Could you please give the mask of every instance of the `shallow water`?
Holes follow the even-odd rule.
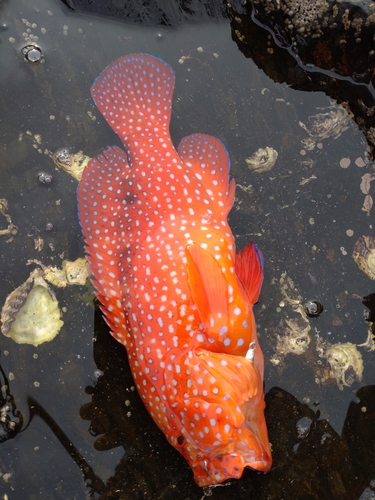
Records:
[[[1,364],[17,409],[24,416],[23,430],[0,444],[0,491],[11,499],[47,499],[120,498],[169,499],[232,498],[277,499],[294,497],[304,499],[336,499],[375,498],[368,487],[374,478],[375,355],[359,346],[364,366],[362,381],[340,390],[334,380],[318,383],[329,367],[316,350],[316,334],[330,343],[364,343],[368,334],[361,297],[374,292],[373,283],[356,265],[351,257],[354,243],[362,235],[373,235],[373,212],[369,216],[361,209],[364,197],[359,187],[363,174],[371,170],[371,163],[359,168],[354,162],[358,157],[366,161],[366,141],[352,121],[339,137],[323,139],[312,151],[301,154],[307,133],[298,125],[331,104],[325,94],[300,92],[273,82],[249,60],[245,59],[232,41],[229,22],[183,25],[176,29],[135,27],[119,22],[72,13],[58,2],[15,0],[0,6],[2,21],[7,23],[0,33],[0,100],[1,106],[0,197],[9,200],[9,213],[19,232],[12,241],[0,238],[0,303],[29,276],[28,259],[38,259],[45,265],[61,266],[62,259],[74,260],[84,253],[75,200],[76,181],[55,166],[44,151],[67,147],[94,156],[110,144],[121,144],[93,105],[88,88],[104,67],[119,56],[133,52],[150,52],[171,64],[177,73],[171,128],[174,143],[192,132],[208,133],[221,139],[230,153],[238,198],[229,218],[239,249],[253,238],[265,254],[265,279],[261,299],[255,309],[260,339],[266,361],[265,378],[267,417],[275,463],[267,476],[246,470],[241,480],[203,491],[196,486],[188,466],[154,425],[135,392],[123,348],[111,338],[84,286],[55,289],[63,313],[64,327],[55,339],[36,348],[0,337]],[[324,313],[310,320],[311,343],[305,354],[281,356],[275,365],[278,325],[282,317],[299,317],[287,306],[278,281],[284,272],[292,279],[302,300],[315,299],[324,305]],[[253,173],[244,160],[266,145],[275,148],[280,156],[271,172]],[[30,35],[37,36],[45,62],[34,65],[25,61],[20,49],[30,42]],[[37,176],[41,170],[54,176],[50,186],[38,184]],[[34,248],[38,236],[45,241],[42,251]],[[339,167],[343,157],[351,159],[348,169]],[[50,221],[54,230],[44,230]],[[97,379],[99,368],[105,375]],[[0,230],[7,226],[2,218]]]

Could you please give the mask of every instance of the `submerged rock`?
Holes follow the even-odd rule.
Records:
[[[277,82],[285,82],[290,86],[299,90],[324,92],[342,106],[355,121],[366,136],[372,154],[375,154],[375,96],[373,90],[374,83],[375,53],[374,35],[375,19],[374,1],[368,0],[343,2],[338,0],[252,0],[245,3],[246,14],[242,14],[243,8],[237,9],[232,3],[228,4],[228,10],[231,20],[232,38],[246,57],[251,57],[257,66],[263,69],[268,76]]]

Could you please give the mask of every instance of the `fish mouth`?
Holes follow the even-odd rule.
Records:
[[[245,418],[242,426],[236,430],[232,440],[221,447],[206,453],[204,457],[197,457],[196,463],[192,466],[195,480],[200,487],[205,486],[218,484],[230,479],[239,479],[242,475],[244,468],[248,467],[257,471],[266,472],[271,468],[272,460],[266,424],[264,416],[264,400],[256,398],[256,402],[246,402],[241,408]]]
[[[271,455],[266,453],[256,456],[252,450],[252,454],[248,449],[248,457],[244,457],[242,454],[237,452],[220,454],[211,459],[202,459],[198,460],[196,465],[193,469],[195,481],[201,487],[218,484],[231,479],[238,479],[242,476],[244,468],[248,467],[258,471],[267,472],[271,466]],[[252,457],[250,458],[251,453]]]

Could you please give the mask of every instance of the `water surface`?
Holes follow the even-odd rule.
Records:
[[[231,37],[229,22],[208,22],[169,28],[142,27],[72,12],[55,0],[18,0],[0,5],[3,28],[0,34],[0,100],[1,106],[0,197],[9,201],[9,213],[19,232],[11,242],[0,238],[0,302],[29,277],[28,259],[37,259],[45,265],[61,266],[63,259],[73,260],[84,255],[84,245],[77,218],[75,180],[55,166],[45,152],[67,147],[93,156],[109,145],[121,143],[93,105],[88,89],[101,70],[116,58],[131,52],[148,52],[169,62],[177,74],[171,126],[172,137],[176,146],[182,137],[198,131],[219,137],[229,150],[238,198],[229,218],[239,249],[253,238],[265,254],[265,279],[261,299],[255,309],[265,361],[267,416],[275,464],[267,476],[246,470],[241,480],[205,491],[198,488],[186,463],[155,427],[135,392],[123,347],[113,340],[83,286],[55,289],[65,324],[57,338],[36,348],[0,337],[1,362],[14,403],[24,418],[23,431],[0,444],[0,492],[12,499],[72,499],[99,498],[170,499],[231,498],[277,499],[294,497],[304,499],[339,499],[372,498],[369,486],[374,477],[374,353],[359,347],[364,363],[363,379],[340,391],[334,379],[321,382],[329,367],[316,350],[317,334],[324,342],[362,344],[368,335],[361,298],[374,291],[373,283],[352,260],[353,243],[362,235],[373,235],[373,215],[361,210],[364,196],[360,189],[361,177],[372,168],[366,157],[367,144],[353,121],[337,138],[322,139],[314,149],[301,154],[307,134],[298,124],[332,104],[324,94],[301,92],[274,82],[238,51]],[[279,281],[283,272],[288,274],[302,300],[315,299],[325,305],[322,315],[310,320],[311,343],[303,356],[287,355],[274,364],[280,319],[297,315],[286,308]],[[278,161],[270,172],[253,173],[244,160],[266,145],[278,151]],[[26,63],[20,49],[33,41],[42,48],[44,63]],[[54,176],[50,186],[38,184],[37,177],[41,170]],[[35,238],[43,238],[43,250],[35,250]],[[343,157],[351,159],[348,169],[339,167]],[[367,165],[359,168],[354,161],[360,157]],[[53,223],[53,232],[45,231],[46,223]]]

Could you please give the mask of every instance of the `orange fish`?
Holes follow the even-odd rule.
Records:
[[[227,221],[227,216],[233,204],[235,183],[229,180],[230,163],[226,149],[219,140],[201,133],[183,138],[177,151],[172,144],[169,127],[174,86],[174,72],[168,64],[150,55],[133,54],[118,59],[105,69],[92,86],[91,93],[97,107],[124,144],[126,152],[116,146],[108,148],[87,166],[78,189],[79,213],[97,296],[113,336],[126,347],[134,379],[140,395],[153,419],[171,443],[188,461],[198,485],[205,486],[240,477],[245,466],[266,472],[272,464],[264,413],[263,356],[258,343],[252,306],[258,299],[263,278],[263,259],[253,242],[236,255],[234,238]]]

